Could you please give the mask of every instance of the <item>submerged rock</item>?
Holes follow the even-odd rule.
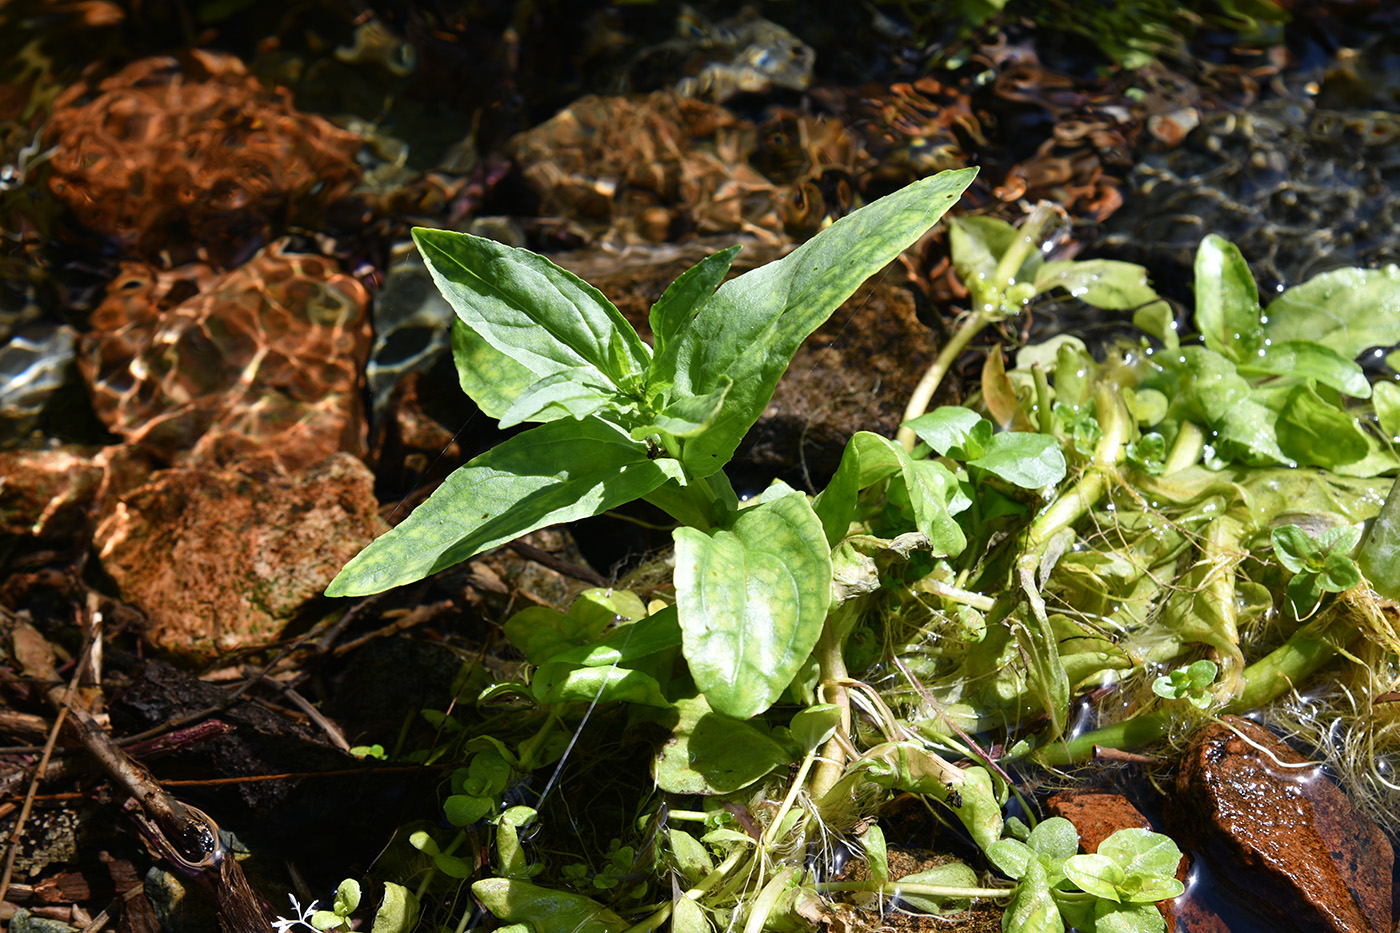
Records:
[[[46,144],[54,147],[50,187],[89,229],[112,238],[136,254],[170,264],[200,258],[222,263],[248,252],[248,245],[268,241],[290,219],[312,224],[328,206],[346,195],[360,175],[354,157],[361,139],[320,117],[299,112],[287,90],[262,84],[233,56],[198,49],[181,57],[142,58],[107,78],[81,81],[59,96],[45,134]]]
[[[333,577],[380,530],[372,474],[360,460],[341,452],[300,474],[289,476],[253,463],[230,469],[184,468],[157,471],[145,485],[111,504],[98,525],[93,544],[124,598],[147,615],[146,637],[158,650],[201,664],[227,652],[274,641],[318,597]]]
[[[1385,834],[1357,809],[1336,785],[1261,726],[1240,717],[1224,717],[1248,742],[1225,724],[1210,724],[1194,738],[1184,757],[1176,784],[1176,812],[1188,846],[1204,855],[1220,881],[1259,914],[1270,917],[1283,929],[1312,933],[1388,933],[1391,929],[1393,850]]]
[[[295,252],[282,240],[259,252],[251,261],[221,276],[198,264],[165,272],[137,263],[126,263],[92,318],[93,332],[84,339],[79,363],[92,389],[95,410],[110,430],[167,462],[232,464],[243,457],[273,452],[283,468],[295,470],[342,450],[363,455],[366,443],[360,389],[361,371],[369,350],[368,294],[358,280],[341,272],[333,259]]]

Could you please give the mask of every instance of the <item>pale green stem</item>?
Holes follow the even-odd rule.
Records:
[[[994,320],[993,316],[978,311],[972,313],[960,326],[925,373],[911,394],[902,421],[909,421],[925,413],[942,380],[957,358],[976,335]],[[895,439],[908,451],[913,451],[918,439],[912,430],[901,425]]]
[[[1181,423],[1176,438],[1164,464],[1163,475],[1169,475],[1194,464],[1199,460],[1204,448],[1204,436],[1202,430],[1189,420]]]
[[[842,607],[829,614],[816,647],[821,682],[832,692],[827,700],[840,708],[839,735],[828,741],[822,749],[821,758],[813,774],[809,792],[813,800],[820,800],[838,782],[846,767],[845,747],[839,739],[851,732],[850,698],[845,683],[850,679],[844,662],[843,643],[846,626],[841,624],[843,611],[850,612],[855,610]],[[800,782],[795,782],[794,787],[799,786]]]
[[[842,882],[818,882],[815,886],[816,891],[821,894],[852,892],[868,893],[896,897],[906,894],[953,899],[994,898],[1005,898],[1014,894],[1015,888],[985,888],[903,883],[896,881],[880,884],[873,881],[846,881]]]
[[[780,897],[790,889],[795,878],[799,873],[799,869],[792,867],[785,867],[776,873],[754,901],[744,928],[744,933],[762,933],[769,916],[775,907]]]
[[[1032,365],[1032,370],[1036,391],[1038,420],[1040,433],[1051,434],[1053,430],[1053,408],[1050,397],[1050,389],[1045,368],[1038,362]]]
[[[624,933],[648,933],[659,928],[671,915],[673,908],[673,904],[668,902],[652,914],[636,924],[628,928]]]

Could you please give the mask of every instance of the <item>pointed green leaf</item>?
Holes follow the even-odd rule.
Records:
[[[662,747],[653,765],[653,775],[659,787],[668,793],[713,795],[731,793],[751,784],[790,761],[790,756],[766,731],[752,724],[714,713],[703,697],[678,700],[675,707],[679,717],[672,731],[672,739]]]
[[[649,460],[645,446],[631,440],[617,428],[595,418],[551,422],[515,436],[458,469],[399,525],[373,542],[344,567],[326,590],[330,596],[367,595],[417,580],[546,525],[588,517],[645,495],[678,473],[674,460]]]
[[[1112,860],[1104,856],[1096,854],[1073,855],[1065,861],[1063,868],[1065,876],[1082,890],[1097,897],[1119,903],[1118,887],[1125,879],[1123,869]]]
[[[831,599],[832,565],[822,526],[805,496],[779,483],[769,488],[757,502],[739,511],[731,526],[704,532],[684,527],[675,530],[675,583],[686,661],[697,684],[715,710],[737,718],[750,718],[771,706],[809,656],[821,631]]]
[[[1160,300],[1159,296],[1149,284],[1146,268],[1136,264],[1113,260],[1064,260],[1044,263],[1036,272],[1035,287],[1038,294],[1058,287],[1091,306],[1109,310],[1126,310],[1139,308]]]
[[[957,888],[974,888],[978,886],[977,874],[971,867],[961,862],[950,862],[923,871],[902,877],[896,882],[901,885],[922,885]],[[936,916],[960,912],[970,907],[970,900],[909,893],[901,890],[897,896],[917,912]]]
[[[846,535],[859,492],[897,472],[903,475],[918,529],[929,537],[934,553],[938,556],[957,555],[966,545],[965,535],[951,514],[969,505],[961,496],[956,478],[943,464],[929,461],[915,461],[895,442],[870,432],[857,432],[848,443],[836,472],[826,489],[813,501],[813,509],[821,520],[829,545],[833,547]]]
[[[601,381],[590,379],[591,374],[587,369],[571,372],[560,372],[547,376],[528,387],[500,417],[499,427],[503,430],[527,421],[545,422],[564,417],[580,419],[610,404],[616,405],[626,400],[619,399],[612,387]]]
[[[537,254],[465,233],[414,227],[413,236],[437,286],[462,321],[489,344],[541,377],[585,367],[625,392],[635,389],[650,365],[650,350],[618,310],[595,288]]]
[[[461,388],[487,416],[498,419],[506,412],[519,396],[540,378],[541,374],[534,372],[485,341],[459,318],[454,318],[451,328],[451,339],[454,362]],[[556,417],[564,417],[564,412],[558,412]]]
[[[1361,460],[1369,451],[1369,445],[1355,418],[1324,400],[1310,386],[1303,384],[1295,387],[1289,394],[1278,416],[1276,430],[1279,446],[1286,455],[1299,463],[1331,468]]]
[[[1017,229],[1006,221],[983,215],[952,218],[949,227],[949,248],[955,271],[962,284],[976,295],[993,287],[1003,287],[1006,283],[993,282],[1000,259],[1006,254],[1017,235]]]
[[[552,656],[540,667],[530,685],[538,703],[547,704],[575,701],[592,702],[623,701],[661,707],[669,705],[656,678],[642,668],[644,660],[681,646],[681,634],[673,607],[621,628],[597,643],[568,650]]]
[[[741,249],[742,245],[735,245],[707,257],[683,273],[669,285],[661,297],[652,307],[649,314],[649,321],[654,340],[656,354],[661,354],[667,345],[684,330],[699,309],[725,278],[736,255]]]
[[[960,406],[941,406],[932,411],[906,422],[904,426],[915,432],[916,436],[941,455],[952,456],[949,452],[964,449],[974,429],[985,419],[970,409]]]
[[[728,377],[734,385],[719,416],[708,429],[684,442],[682,460],[695,476],[703,477],[718,471],[731,457],[743,436],[763,412],[777,383],[804,339],[826,320],[864,280],[885,266],[935,224],[976,176],[976,169],[963,169],[918,181],[841,219],[784,258],[727,281],[703,306],[691,323],[653,362],[651,384],[671,383],[667,399],[709,395]]]
[[[1275,375],[1313,379],[1355,398],[1369,398],[1372,390],[1364,372],[1356,363],[1321,344],[1305,341],[1285,341],[1262,347],[1258,352],[1239,361],[1237,370],[1246,376]]]
[[[633,430],[632,435],[644,437],[656,431],[661,431],[679,438],[692,437],[709,428],[722,410],[724,402],[732,387],[732,383],[726,376],[713,392],[706,395],[680,398],[673,401],[654,417],[651,425],[641,426]]]
[[[1390,381],[1382,381],[1374,385],[1373,403],[1380,426],[1385,435],[1393,442],[1400,441],[1400,384]]]
[[[1400,342],[1400,267],[1391,265],[1381,269],[1348,268],[1325,272],[1302,284],[1286,290],[1267,306],[1263,328],[1264,336],[1275,343],[1292,340],[1311,341],[1328,347],[1347,359],[1354,359],[1364,350],[1371,347],[1390,347]]]
[[[1174,876],[1182,858],[1182,852],[1170,837],[1138,827],[1128,827],[1116,831],[1100,844],[1098,853],[1111,859],[1123,868],[1126,874]]]
[[[416,897],[403,886],[392,882],[385,882],[383,896],[372,923],[371,933],[409,933],[414,927],[418,919],[419,907]]]
[[[1381,510],[1374,520],[1358,553],[1357,561],[1360,569],[1375,590],[1386,599],[1400,601],[1400,478],[1393,485]]]
[[[567,931],[571,933],[622,933],[630,925],[611,910],[591,899],[574,893],[549,889],[525,881],[506,878],[488,878],[471,884],[471,892],[497,919],[509,923],[526,923],[536,931]]]
[[[1064,933],[1065,927],[1057,905],[1051,893],[1045,869],[1037,859],[1031,859],[1027,865],[1025,876],[1006,909],[1002,922],[1003,933]]]
[[[983,456],[966,462],[968,466],[984,470],[1022,488],[1039,489],[1047,485],[1058,483],[1067,473],[1067,464],[1058,441],[1053,437],[1043,434],[1023,432],[1003,432],[992,437]]]
[[[1263,343],[1257,287],[1247,265],[1238,248],[1224,238],[1211,234],[1203,239],[1198,249],[1194,268],[1196,301],[1195,324],[1207,347],[1237,362],[1250,355]]]

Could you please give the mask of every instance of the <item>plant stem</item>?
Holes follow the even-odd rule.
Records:
[[[1169,475],[1194,464],[1199,460],[1204,448],[1204,436],[1200,427],[1189,421],[1183,421],[1164,464],[1163,475]]]
[[[820,800],[837,783],[844,772],[846,764],[846,754],[839,738],[851,733],[850,699],[848,690],[844,684],[850,679],[844,661],[844,643],[861,599],[852,599],[829,614],[815,650],[820,672],[820,681],[831,691],[826,700],[838,706],[841,710],[839,733],[823,746],[819,762],[813,772],[809,792],[812,800]]]
[[[1231,713],[1246,712],[1269,703],[1311,675],[1335,657],[1339,647],[1336,628],[1342,615],[1338,612],[1327,620],[1300,628],[1282,646],[1244,670],[1245,686],[1243,693],[1221,711]],[[1119,723],[1088,732],[1066,741],[1047,746],[1036,752],[1034,757],[1043,764],[1054,767],[1083,762],[1093,758],[1095,745],[1129,751],[1166,738],[1175,718],[1170,708],[1159,707]]]
[[[818,893],[825,894],[848,892],[877,893],[892,897],[908,894],[955,899],[990,898],[1003,898],[1011,896],[1015,888],[967,888],[955,886],[933,885],[914,883],[907,884],[896,881],[880,884],[873,881],[845,881],[841,882],[820,882],[814,885]]]
[[[769,916],[777,904],[779,898],[791,888],[799,872],[797,868],[789,866],[778,871],[763,889],[754,901],[744,928],[744,933],[760,933],[764,930]]]
[[[908,421],[925,413],[942,380],[957,358],[975,336],[994,320],[994,316],[975,310],[964,320],[948,343],[944,346],[912,392],[902,420]],[[917,437],[911,429],[901,425],[895,439],[908,451],[912,451],[917,444]]]

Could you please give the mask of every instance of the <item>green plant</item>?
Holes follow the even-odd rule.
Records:
[[[1071,926],[1086,933],[1100,931],[1119,933],[1159,933],[1166,928],[1164,919],[1154,905],[1156,901],[1173,898],[1184,892],[1184,885],[1174,877],[1183,854],[1168,837],[1147,830],[1131,828],[1118,830],[1102,842],[1095,854],[1079,854],[1079,835],[1068,820],[1056,816],[1040,823],[1023,838],[1002,838],[987,847],[987,857],[1004,874],[1019,881],[1002,926],[1007,933],[1039,933]]]
[[[738,248],[717,252],[678,278],[650,310],[653,350],[600,292],[540,256],[467,234],[417,229],[413,235],[437,284],[458,315],[453,345],[464,390],[504,427],[530,420],[544,423],[505,442],[458,470],[402,523],[354,558],[327,588],[328,595],[364,595],[416,580],[542,526],[592,515],[642,497],[675,516],[677,620],[691,674],[713,709],[743,719],[768,709],[806,661],[820,636],[829,602],[830,558],[819,517],[804,495],[777,485],[743,508],[722,471],[747,429],[757,420],[799,344],[860,285],[938,221],[976,174],[971,169],[941,173],[867,206],[834,224],[788,256],[720,285]]]
[[[566,609],[528,608],[507,620],[503,631],[529,662],[519,681],[463,677],[450,711],[423,711],[443,740],[415,760],[462,762],[447,783],[444,813],[457,831],[442,847],[428,830],[411,834],[421,888],[447,895],[461,880],[500,921],[533,930],[785,929],[831,920],[830,896],[868,903],[892,895],[931,913],[957,912],[975,898],[1007,898],[1006,929],[1159,929],[1151,902],[1175,891],[1163,836],[1120,834],[1088,857],[1054,820],[1024,832],[1001,814],[1014,789],[998,761],[1024,759],[1055,765],[1160,739],[1191,709],[1253,709],[1303,681],[1366,631],[1368,649],[1400,655],[1400,636],[1375,605],[1394,565],[1400,501],[1390,477],[1399,467],[1384,399],[1353,360],[1363,349],[1400,342],[1400,270],[1338,270],[1286,291],[1262,309],[1248,269],[1230,243],[1207,237],[1197,257],[1194,343],[1134,265],[1041,262],[1038,245],[1054,213],[1042,208],[1019,230],[995,221],[959,221],[952,230],[954,261],[976,305],[930,379],[931,389],[972,334],[1056,288],[1129,313],[1146,335],[1096,358],[1071,335],[985,360],[980,391],[966,407],[911,405],[905,443],[857,431],[825,488],[813,498],[779,483],[741,504],[721,471],[801,341],[860,281],[919,235],[972,177],[965,171],[932,178],[853,213],[786,258],[717,287],[734,252],[722,251],[681,276],[651,310],[656,347],[645,345],[598,293],[540,257],[462,235],[416,231],[429,265],[459,314],[453,342],[463,388],[502,422],[543,421],[467,465],[404,522],[345,567],[330,593],[364,593],[421,577],[532,529],[644,497],[676,517],[673,588],[588,590]],[[934,800],[1016,884],[982,887],[968,864],[891,878],[882,832],[865,822],[894,791]],[[1128,715],[1085,736],[1065,737],[1071,702],[1091,688],[1121,683]],[[806,856],[835,837],[858,841],[872,867],[869,882],[817,882]],[[1318,587],[1316,613],[1276,613],[1289,590]],[[621,790],[642,748],[651,770]],[[969,738],[980,731],[1000,734],[996,753]],[[1288,526],[1353,530],[1298,538]],[[1273,651],[1257,652],[1251,639],[1266,629]],[[1343,576],[1340,559],[1355,550],[1355,576]],[[531,806],[511,805],[527,785]]]
[[[1158,696],[1169,700],[1184,699],[1199,709],[1206,710],[1215,702],[1210,688],[1215,680],[1219,669],[1217,663],[1204,659],[1196,661],[1189,665],[1159,676],[1152,683],[1152,692]]]

